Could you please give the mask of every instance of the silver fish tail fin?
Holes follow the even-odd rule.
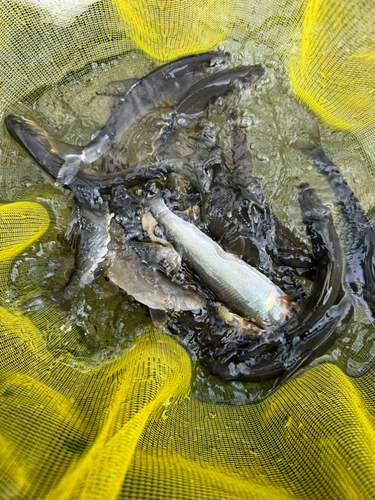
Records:
[[[9,133],[43,169],[53,177],[63,184],[69,184],[76,176],[83,160],[83,148],[79,146],[69,144],[53,138],[49,134],[33,121],[20,117],[12,115],[8,115],[5,119],[5,124]]]

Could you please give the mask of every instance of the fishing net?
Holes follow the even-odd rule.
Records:
[[[154,328],[144,309],[124,294],[109,294],[100,278],[68,310],[47,305],[23,315],[22,302],[31,300],[48,279],[51,287],[63,285],[63,270],[72,265],[72,253],[62,238],[70,212],[70,193],[55,185],[9,137],[1,125],[0,214],[0,499],[148,499],[239,498],[254,499],[371,498],[375,496],[375,379],[372,363],[375,351],[373,326],[359,306],[345,334],[328,353],[269,394],[260,385],[248,387],[238,382],[219,382],[194,361],[175,336]],[[367,211],[375,205],[373,194],[375,96],[375,6],[372,2],[327,0],[294,1],[190,0],[37,1],[3,1],[0,5],[0,60],[1,112],[43,117],[45,127],[73,142],[87,143],[91,133],[101,125],[108,107],[106,100],[86,101],[83,86],[92,96],[111,80],[142,76],[162,61],[222,45],[232,52],[232,61],[262,64],[269,70],[263,84],[242,99],[242,126],[251,129],[255,169],[268,164],[271,176],[260,175],[265,194],[283,219],[298,219],[298,205],[291,189],[304,179],[316,185],[316,176],[295,150],[288,153],[291,164],[284,157],[285,143],[277,157],[270,143],[268,151],[260,153],[261,134],[269,135],[268,124],[274,121],[279,138],[289,127],[297,137],[303,126],[317,116],[322,124],[322,139]],[[321,196],[339,219],[329,189],[321,189]],[[275,178],[273,161],[283,165]],[[303,224],[293,226],[302,233]]]

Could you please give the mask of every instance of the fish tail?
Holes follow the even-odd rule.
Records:
[[[35,122],[24,118],[12,115],[8,115],[5,119],[5,124],[9,133],[44,170],[63,184],[67,185],[76,177],[84,157],[83,148],[79,146],[69,144],[53,138]]]

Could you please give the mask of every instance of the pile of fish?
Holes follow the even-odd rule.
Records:
[[[354,295],[367,304],[371,313],[375,310],[374,252],[375,232],[349,186],[321,149],[317,130],[311,143],[293,145],[308,156],[331,185],[347,226],[347,241],[342,245],[335,229],[330,211],[307,184],[301,184],[298,195],[303,220],[311,242],[311,250],[276,217],[252,171],[252,161],[245,134],[236,125],[236,110],[232,110],[231,158],[226,158],[216,136],[204,118],[207,108],[230,93],[240,93],[264,75],[264,69],[259,66],[241,66],[228,69],[230,54],[221,52],[206,52],[169,62],[140,79],[114,83],[108,96],[114,101],[110,117],[86,147],[71,145],[54,138],[32,121],[9,114],[4,120],[7,130],[44,170],[73,193],[75,204],[65,235],[75,246],[75,265],[67,275],[68,283],[50,299],[55,304],[72,299],[80,289],[91,282],[102,272],[112,282],[149,308],[155,322],[165,322],[195,357],[214,374],[226,380],[264,381],[272,379],[282,380],[326,351],[344,330],[352,314]],[[113,168],[113,161],[136,121],[162,107],[167,110],[162,127],[154,136],[148,164],[120,164]],[[314,281],[309,296],[303,297],[297,275]],[[94,170],[91,164],[102,157],[104,172]]]

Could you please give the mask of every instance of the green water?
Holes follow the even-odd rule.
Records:
[[[265,76],[239,97],[231,96],[210,109],[207,121],[219,138],[222,149],[227,156],[233,123],[228,117],[228,110],[238,102],[238,122],[246,132],[254,164],[254,173],[258,177],[266,198],[272,204],[275,214],[308,243],[297,200],[298,184],[307,182],[316,189],[323,202],[331,209],[338,232],[342,233],[342,223],[330,189],[325,180],[301,153],[289,146],[298,139],[307,139],[314,118],[294,97],[285,68],[272,50],[261,44],[252,42],[242,45],[236,42],[227,42],[221,47],[232,53],[233,64],[261,64],[266,70]],[[103,276],[81,290],[67,307],[29,312],[29,317],[43,332],[49,349],[57,359],[81,369],[87,369],[120,354],[125,349],[130,347],[151,321],[147,309],[122,292],[109,291]],[[52,222],[46,234],[18,256],[12,264],[7,292],[3,296],[3,303],[8,305],[25,303],[37,293],[50,292],[61,288],[65,282],[63,274],[74,262],[73,252],[63,237],[73,203],[70,191],[58,186],[17,146],[3,133],[8,149],[4,147],[1,186],[4,202],[27,199],[39,202],[49,210]],[[103,61],[96,61],[65,77],[58,83],[44,88],[40,95],[28,94],[6,111],[20,114],[37,122],[56,137],[75,144],[86,144],[94,132],[101,127],[110,114],[110,98],[95,94],[106,90],[109,82],[144,76],[154,67],[153,62],[138,50]],[[374,184],[359,146],[349,136],[320,127],[323,149],[341,169],[366,211],[375,206]],[[358,305],[346,332],[328,353],[313,362],[332,361],[350,375],[358,376],[366,371],[375,353],[373,328],[363,307]],[[201,399],[238,404],[264,397],[272,384],[246,384],[238,382],[222,382],[194,362],[192,386],[196,395]],[[129,146],[123,150],[123,158],[132,161],[146,161],[151,148],[152,134],[158,127],[161,116],[154,114],[135,124],[125,139]]]

